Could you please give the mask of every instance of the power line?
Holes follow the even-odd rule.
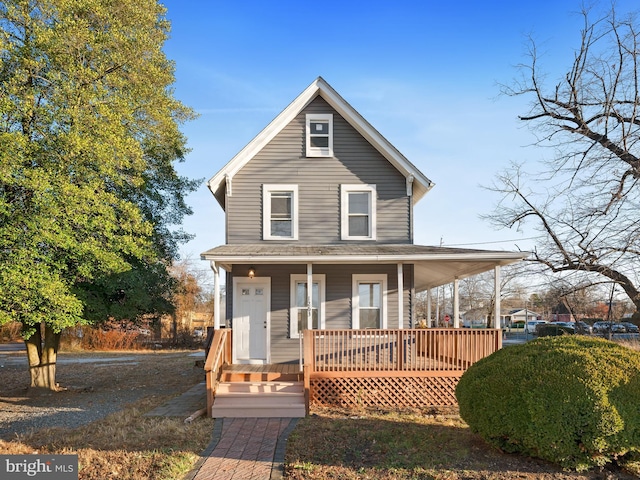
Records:
[[[480,242],[471,243],[457,244],[444,244],[444,246],[449,247],[465,246],[484,245],[488,244],[509,243],[518,241],[529,240],[533,240],[543,238],[538,236],[536,237],[521,238],[515,239],[498,241]]]

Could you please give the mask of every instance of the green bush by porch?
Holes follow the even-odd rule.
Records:
[[[578,336],[564,337],[544,338],[525,344],[502,349],[472,365],[461,377],[456,390],[461,415],[473,431],[480,434],[486,441],[506,452],[516,452],[545,459],[569,468],[582,470],[610,462],[622,456],[637,457],[640,450],[640,410],[637,403],[640,396],[640,353],[606,340]]]

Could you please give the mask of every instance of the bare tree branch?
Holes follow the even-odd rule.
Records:
[[[525,172],[521,165],[515,164],[499,175],[491,189],[503,198],[486,218],[500,228],[519,228],[525,224],[531,225],[540,232],[543,238],[531,260],[562,276],[572,274],[592,283],[603,277],[620,286],[640,310],[640,187],[640,117],[637,110],[640,105],[640,34],[635,14],[620,19],[613,9],[593,22],[587,9],[582,12],[584,23],[580,36],[579,46],[565,74],[551,86],[547,85],[535,41],[530,38],[529,63],[520,65],[521,76],[511,86],[501,86],[502,94],[509,96],[525,96],[531,99],[531,110],[518,118],[527,124],[538,137],[535,145],[554,148],[554,158],[540,163],[542,168],[532,173]]]

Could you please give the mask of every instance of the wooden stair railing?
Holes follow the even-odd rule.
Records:
[[[204,368],[206,378],[207,400],[207,415],[211,417],[212,407],[214,402],[217,386],[220,380],[223,366],[231,363],[232,359],[231,352],[231,330],[220,329],[215,331],[206,359]]]

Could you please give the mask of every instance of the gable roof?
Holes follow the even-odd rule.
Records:
[[[227,187],[227,182],[241,169],[308,105],[315,97],[320,96],[393,165],[399,172],[412,181],[412,188],[414,203],[418,201],[435,185],[372,126],[321,77],[318,77],[248,144],[237,154],[217,173],[206,184],[224,209],[224,200],[223,189]]]

